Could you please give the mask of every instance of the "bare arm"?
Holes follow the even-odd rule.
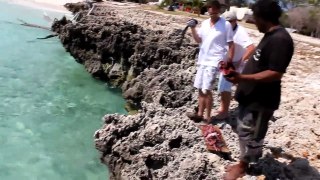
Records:
[[[195,27],[192,27],[191,29],[192,35],[195,41],[200,44],[202,41],[202,40],[199,36],[197,32]]]
[[[228,61],[232,62],[234,56],[235,50],[235,46],[233,41],[229,42],[228,43],[229,48],[228,53]]]
[[[247,47],[246,46],[246,50],[241,60],[243,61],[247,60],[253,55],[255,48],[256,47],[252,44],[250,45]]]
[[[263,82],[270,82],[282,80],[281,79],[283,75],[284,74],[276,71],[268,70],[267,70],[254,74],[239,74],[239,81],[246,81]]]

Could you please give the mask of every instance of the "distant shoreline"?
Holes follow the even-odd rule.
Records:
[[[47,11],[52,11],[57,12],[70,14],[70,13],[63,5],[67,3],[74,3],[84,1],[82,0],[14,0],[10,1],[7,1],[9,2],[7,3],[20,5],[36,9],[41,9]]]

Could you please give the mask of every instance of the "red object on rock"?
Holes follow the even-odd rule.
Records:
[[[218,126],[212,125],[200,125],[200,128],[206,144],[207,150],[213,153],[221,152],[224,153],[230,153],[230,151],[224,139],[221,131]]]

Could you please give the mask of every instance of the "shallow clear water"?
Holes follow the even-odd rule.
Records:
[[[28,22],[43,25],[50,25],[43,18],[43,11],[5,3],[0,0],[0,120],[0,180],[16,180],[20,179],[29,180],[87,180],[107,179],[107,168],[99,162],[99,156],[94,147],[93,134],[102,124],[101,117],[107,113],[125,113],[123,99],[118,91],[107,87],[104,83],[94,80],[84,69],[82,65],[77,64],[74,60],[64,49],[57,38],[45,40],[34,40],[38,37],[43,37],[51,33],[45,30],[21,26],[10,22],[20,23],[17,19],[22,19]],[[46,12],[51,16],[58,16],[58,13]]]

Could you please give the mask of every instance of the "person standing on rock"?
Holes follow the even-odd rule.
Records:
[[[213,103],[212,91],[215,79],[218,72],[218,66],[221,61],[225,61],[232,62],[234,54],[233,31],[230,23],[224,19],[220,17],[220,13],[221,5],[218,0],[208,0],[207,3],[207,7],[210,18],[203,21],[200,28],[196,31],[197,20],[192,19],[187,22],[188,25],[191,29],[192,35],[196,42],[200,44],[200,49],[197,62],[197,71],[195,79],[194,86],[199,90],[198,105],[198,112],[194,113],[188,113],[187,116],[191,119],[198,122],[204,120],[208,122],[211,120],[211,111]],[[205,109],[206,110],[205,117],[204,114]]]
[[[235,46],[233,62],[233,66],[236,68],[237,72],[241,72],[245,64],[251,55],[254,53],[255,47],[252,42],[249,36],[244,27],[243,27],[237,23],[237,17],[235,12],[229,11],[225,13],[224,12],[223,17],[228,21],[229,21],[232,26],[234,34],[233,38]],[[219,120],[227,118],[231,99],[231,91],[232,83],[226,80],[222,73],[221,72],[219,79],[218,87],[218,91],[221,97],[221,101],[220,108],[214,118]]]
[[[279,19],[283,11],[276,0],[258,0],[253,6],[253,14],[257,28],[261,32],[265,34],[256,49],[254,55],[250,58],[241,74],[235,71],[232,72],[232,76],[227,78],[228,81],[238,84],[235,97],[239,104],[239,111],[236,131],[239,137],[240,151],[240,162],[235,165],[226,166],[224,180],[234,180],[244,175],[250,163],[256,162],[262,155],[262,150],[265,136],[266,136],[269,121],[272,117],[275,110],[279,108],[281,93],[281,79],[291,61],[293,55],[294,49],[293,41],[289,33],[279,24]]]

